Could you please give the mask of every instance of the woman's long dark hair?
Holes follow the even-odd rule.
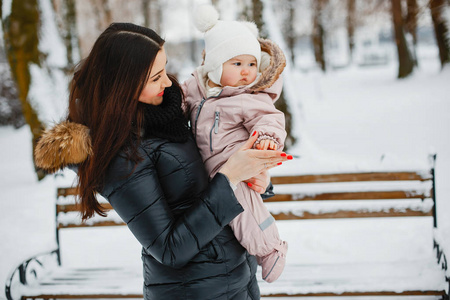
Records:
[[[112,23],[97,39],[89,55],[77,67],[71,85],[68,120],[86,125],[90,130],[93,154],[79,166],[78,173],[79,180],[78,184],[81,207],[82,219],[85,220],[93,216],[95,212],[105,217],[105,211],[96,198],[96,192],[101,189],[106,171],[110,163],[120,150],[124,150],[130,160],[136,163],[140,160],[137,150],[140,140],[139,131],[143,123],[143,113],[138,107],[138,98],[146,83],[156,56],[164,44],[164,40],[151,29],[128,23]]]

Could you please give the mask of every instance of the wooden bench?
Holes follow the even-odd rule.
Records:
[[[272,177],[276,196],[265,201],[276,220],[289,220],[291,226],[302,226],[304,220],[356,218],[373,218],[398,217],[426,217],[433,221],[431,226],[437,227],[436,214],[434,168],[422,171],[321,174]],[[450,276],[445,255],[440,247],[438,241],[434,240],[435,256],[420,261],[392,262],[385,263],[373,262],[334,264],[287,264],[284,273],[274,284],[260,282],[262,297],[342,296],[352,296],[433,295],[448,299],[449,280]],[[90,298],[142,298],[142,272],[140,268],[119,267],[87,268],[73,268],[61,266],[60,240],[60,230],[71,228],[90,228],[102,226],[123,226],[124,224],[112,209],[106,218],[96,216],[85,223],[80,222],[78,211],[74,201],[75,188],[59,188],[57,192],[56,213],[56,236],[58,248],[50,253],[36,256],[24,262],[14,270],[6,285],[6,295],[8,299],[19,298],[23,299]],[[291,249],[289,255],[296,255],[295,250]],[[105,207],[112,208],[105,202]]]

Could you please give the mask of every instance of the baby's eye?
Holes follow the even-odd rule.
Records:
[[[235,62],[234,65],[239,66],[242,64],[239,62]]]
[[[256,66],[256,63],[251,63],[248,65],[252,67]]]

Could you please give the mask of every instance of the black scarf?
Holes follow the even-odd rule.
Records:
[[[162,103],[159,105],[153,105],[142,103],[139,104],[143,107],[144,116],[143,135],[144,138],[155,137],[166,139],[172,142],[186,142],[190,133],[187,120],[185,117],[181,108],[181,104],[182,98],[180,89],[174,84],[170,87],[165,89]]]

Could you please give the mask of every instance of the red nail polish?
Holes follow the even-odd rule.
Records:
[[[248,187],[252,187],[252,184],[251,183],[247,183]]]
[[[255,130],[252,135],[253,137],[256,133],[256,132]]]
[[[282,163],[283,162],[279,162],[278,164],[277,162],[277,165],[281,165]]]
[[[283,152],[281,155],[283,157],[287,156],[285,155],[287,154]]]
[[[292,160],[293,159],[292,155],[288,155],[287,158],[288,160]]]

